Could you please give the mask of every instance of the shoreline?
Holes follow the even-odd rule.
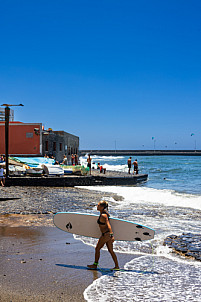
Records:
[[[23,217],[15,217],[13,222],[11,216],[2,218],[1,214],[1,222],[0,229],[2,250],[0,258],[1,262],[1,272],[0,277],[2,285],[0,291],[1,301],[4,302],[10,301],[21,302],[25,301],[29,302],[38,301],[42,302],[61,301],[79,302],[84,301],[83,293],[88,286],[95,280],[108,272],[92,271],[87,269],[87,264],[93,263],[94,255],[94,247],[89,246],[78,240],[74,239],[73,235],[59,230],[55,227],[49,226],[42,226],[42,220],[39,225],[30,226],[26,216],[31,215],[23,215]],[[103,250],[101,251],[100,266],[106,268],[113,268],[113,262],[108,252]],[[117,253],[121,267],[137,256],[127,254]]]

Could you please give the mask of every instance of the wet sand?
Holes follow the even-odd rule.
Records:
[[[15,302],[32,301],[84,301],[83,292],[92,282],[103,274],[111,274],[111,272],[91,271],[86,268],[87,264],[93,263],[94,258],[94,248],[86,245],[80,241],[74,239],[73,235],[63,232],[52,226],[41,226],[52,222],[49,216],[46,220],[43,214],[40,226],[35,225],[33,227],[32,215],[7,215],[9,216],[1,215],[0,220],[0,242],[1,247],[0,266],[0,301],[5,302],[11,301]],[[101,251],[100,266],[105,268],[109,268],[113,267],[113,262],[107,251]],[[127,262],[134,258],[134,255],[122,254],[117,254],[121,268]],[[36,222],[40,217],[33,216]]]

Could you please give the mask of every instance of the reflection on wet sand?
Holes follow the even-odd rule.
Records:
[[[15,214],[3,214],[5,215],[0,214],[0,226],[23,227],[21,226],[54,226],[53,223],[53,214],[31,214],[27,215]]]
[[[28,241],[37,242],[37,239],[39,239],[39,237],[43,236],[43,233],[36,228],[18,227],[0,226],[0,236],[3,237],[14,237],[17,239],[25,239]]]

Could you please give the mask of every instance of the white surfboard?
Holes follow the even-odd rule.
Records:
[[[101,234],[99,226],[97,223],[98,215],[80,213],[66,212],[62,212],[54,215],[53,221],[56,227],[66,232],[83,236],[96,238],[100,238]],[[114,234],[115,240],[124,241],[142,241],[152,239],[154,238],[155,231],[152,229],[136,223],[116,218],[110,218],[110,223]]]

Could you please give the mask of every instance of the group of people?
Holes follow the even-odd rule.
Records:
[[[133,163],[132,161],[132,157],[129,157],[127,164],[128,164],[128,174],[131,174],[131,169],[133,164],[133,174],[136,174],[137,175],[139,171],[138,168],[138,162],[136,158]],[[89,170],[91,176],[92,160],[92,159],[89,154],[87,160],[87,167],[89,167]],[[100,171],[100,173],[104,173],[105,175],[106,169],[102,168],[104,167],[100,165],[100,163],[97,164],[97,169],[101,170]]]
[[[89,172],[91,176],[92,162],[92,157],[91,159],[90,155],[89,153],[87,160],[87,167],[89,168]],[[105,169],[102,165],[101,166],[99,162],[97,165],[97,169],[101,172],[99,173],[104,173],[105,175],[106,171],[106,167]]]
[[[132,164],[132,157],[129,157],[128,162],[128,174],[130,174],[132,165],[134,166],[133,174],[138,174],[138,163],[136,158],[135,160]]]
[[[71,164],[74,165],[78,165],[78,155],[76,154],[72,154],[71,157]]]
[[[71,165],[73,166],[74,165],[78,165],[79,159],[77,154],[72,154],[71,157]],[[68,160],[66,155],[65,154],[62,162],[63,165],[67,165],[68,164]]]
[[[71,157],[71,165],[73,166],[76,165],[74,166],[78,165],[79,159],[78,155],[76,154],[72,154]],[[67,165],[68,164],[68,160],[66,155],[64,155],[62,163],[63,165]]]

